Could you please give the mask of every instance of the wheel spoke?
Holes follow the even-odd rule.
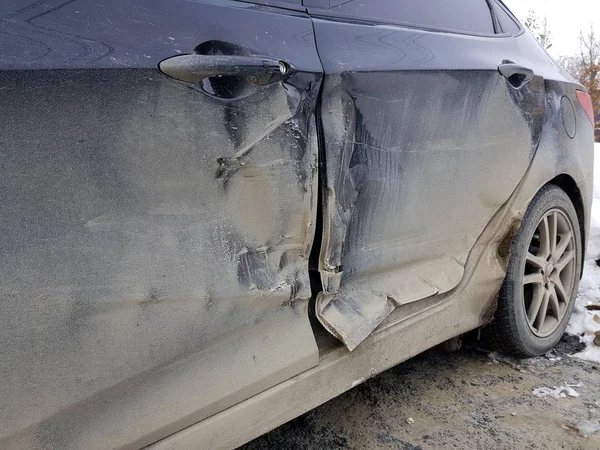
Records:
[[[560,298],[559,300],[561,300],[565,303],[569,303],[569,297],[568,299],[567,293],[562,283],[562,281],[559,276],[557,276],[554,282],[555,284],[555,288],[556,292]]]
[[[558,260],[562,257],[571,240],[573,235],[571,231],[568,232],[560,235],[560,241],[557,245],[555,250],[553,253],[554,259]]]
[[[558,232],[558,219],[556,211],[552,211],[551,215],[548,216],[550,244],[550,251],[549,255],[554,255],[556,248]]]
[[[545,290],[540,287],[536,288],[538,289],[534,289],[532,301],[529,307],[527,314],[528,320],[531,325],[533,325],[536,318],[538,314],[545,295]]]
[[[556,290],[552,287],[549,292],[549,303],[552,310],[557,320],[560,320],[561,316],[560,306],[559,301]]]
[[[528,252],[526,257],[526,261],[535,267],[540,269],[544,269],[546,265],[546,261],[545,259],[532,254],[531,252]]]
[[[560,274],[569,263],[573,260],[575,256],[575,252],[573,251],[566,251],[560,259],[555,265],[555,269],[558,274]]]
[[[545,216],[540,223],[539,228],[540,234],[539,238],[540,244],[540,256],[547,258],[551,255],[550,227],[548,221],[548,216]]]
[[[536,273],[532,274],[526,275],[523,278],[523,283],[524,285],[531,284],[540,284],[540,285],[544,283],[544,279],[542,274],[540,273]]]
[[[544,290],[543,297],[539,311],[537,315],[536,324],[537,332],[541,332],[546,319],[548,307],[549,302],[550,294],[547,290]]]

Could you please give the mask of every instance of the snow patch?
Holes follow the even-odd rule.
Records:
[[[566,428],[573,429],[578,432],[581,436],[586,438],[599,431],[600,431],[600,421],[596,420],[584,420],[574,424],[569,424]]]
[[[600,305],[600,268],[596,262],[600,257],[600,144],[595,144],[594,183],[593,195],[594,199],[592,207],[590,237],[588,245],[583,274],[580,284],[578,296],[572,317],[566,331],[572,334],[579,335],[582,342],[586,344],[586,350],[572,356],[590,361],[600,363],[600,347],[594,344],[595,332],[600,331],[600,310],[588,310],[585,306],[594,305]]]
[[[508,356],[496,351],[492,352],[487,355],[490,361],[487,364],[505,364],[520,372],[534,372],[542,370],[553,365],[562,360],[562,357],[557,355],[554,350],[553,350],[548,353],[539,357],[527,358],[519,358]]]
[[[556,399],[570,397],[579,397],[579,393],[572,388],[577,387],[583,386],[579,383],[574,385],[566,384],[563,386],[555,387],[551,388],[547,387],[540,387],[533,389],[532,394],[537,397],[544,398],[549,396]]]

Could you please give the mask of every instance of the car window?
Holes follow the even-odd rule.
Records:
[[[304,0],[304,5],[308,7],[311,13],[311,6],[317,7],[321,12],[326,11],[330,14],[353,18],[389,23],[395,23],[437,29],[479,34],[494,34],[494,28],[489,3],[485,0]]]
[[[518,24],[515,20],[507,11],[504,6],[501,2],[497,2],[494,8],[496,16],[502,30],[501,31],[505,33],[516,34],[520,32],[522,27]]]

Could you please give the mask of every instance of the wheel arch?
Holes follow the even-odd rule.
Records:
[[[551,180],[545,185],[554,185],[562,189],[570,199],[573,204],[578,217],[579,226],[582,240],[582,248],[585,249],[586,247],[585,222],[586,223],[585,211],[582,193],[574,179],[570,175],[562,173]],[[581,267],[583,273],[583,265],[585,258],[585,250],[582,254],[582,263]]]

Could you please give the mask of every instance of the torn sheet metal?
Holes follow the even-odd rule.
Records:
[[[368,336],[399,306],[442,293],[439,288],[427,279],[422,277],[431,262],[425,261],[405,269],[400,279],[397,273],[399,269],[394,269],[371,274],[367,277],[358,277],[354,279],[341,277],[342,282],[339,288],[333,291],[326,291],[319,294],[316,304],[319,319],[326,329],[343,342],[349,350],[353,350]],[[438,278],[438,283],[442,286],[456,286],[460,281],[464,266],[452,257],[441,257],[436,262],[440,271],[448,277]],[[378,286],[385,287],[386,291],[378,291]],[[457,274],[454,278],[450,278],[453,274]]]
[[[333,23],[315,19],[315,31],[326,74],[323,90],[322,117],[326,156],[326,186],[323,203],[325,228],[320,263],[324,289],[317,302],[317,315],[322,324],[352,349],[362,341],[398,306],[452,290],[462,279],[466,260],[476,240],[495,213],[510,196],[525,173],[536,147],[544,115],[545,93],[543,80],[538,77],[516,95],[497,70],[499,51],[513,53],[513,48],[494,41],[478,40],[469,43],[477,57],[459,51],[466,37],[448,34],[422,33],[399,28],[380,30],[354,23]]]
[[[317,298],[316,305],[320,321],[329,332],[343,342],[349,350],[354,350],[374,329],[378,325],[385,320],[397,306],[394,301],[384,294],[379,294],[366,290],[355,289],[333,294],[320,294]]]

